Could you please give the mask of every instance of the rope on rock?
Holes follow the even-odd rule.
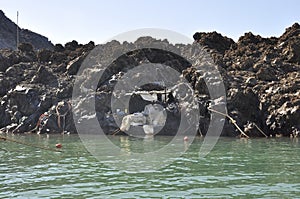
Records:
[[[20,141],[18,140],[12,139],[4,136],[0,136],[0,139],[6,141],[8,141],[24,145],[32,147],[41,149],[50,151],[59,152],[63,152],[60,150],[54,149],[42,146],[29,143]]]
[[[232,117],[225,113],[223,113],[219,111],[215,110],[210,107],[207,108],[207,109],[212,112],[214,112],[224,116],[228,118],[235,127],[239,130],[241,134],[247,138],[250,138],[247,134],[243,132],[241,128],[236,124],[236,119],[235,121]]]
[[[62,132],[64,132],[65,128],[65,118],[67,114],[68,114],[72,107],[71,108],[71,103],[69,102],[67,102],[68,108],[66,112],[62,114],[60,114],[59,109],[60,107],[64,106],[64,103],[58,104],[55,109],[56,110],[57,120],[57,124],[60,129],[61,127],[61,123],[60,119],[62,118],[63,122]]]
[[[43,126],[44,121],[46,121],[49,117],[50,116],[46,113],[42,114],[41,114],[34,129],[30,130],[30,132],[39,131],[40,126]]]
[[[253,123],[256,128],[257,128],[260,133],[262,133],[265,137],[269,137],[255,124],[257,123]]]
[[[120,132],[121,132],[120,128],[116,129],[112,134],[114,136]]]

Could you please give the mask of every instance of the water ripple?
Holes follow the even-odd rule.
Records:
[[[195,141],[186,154],[175,159],[171,165],[153,172],[139,173],[122,171],[111,168],[108,163],[99,162],[86,151],[77,136],[70,136],[63,139],[64,150],[62,154],[39,150],[15,144],[1,143],[1,148],[5,149],[0,152],[0,198],[248,198],[298,198],[300,190],[300,173],[298,169],[300,160],[299,154],[300,150],[299,144],[291,143],[285,139],[275,141],[271,140],[254,139],[247,143],[234,139],[221,139],[211,153],[204,159],[198,159],[198,151],[201,145],[201,141]],[[49,138],[48,143],[54,145],[60,137]],[[132,142],[143,142],[140,140],[132,140]],[[37,141],[33,136],[32,140]],[[163,139],[160,143],[164,144]]]

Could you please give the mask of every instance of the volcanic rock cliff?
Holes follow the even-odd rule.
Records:
[[[158,63],[171,66],[181,73],[183,77],[190,82],[195,91],[200,110],[199,133],[205,135],[211,119],[211,113],[207,108],[210,104],[216,106],[225,103],[227,113],[235,120],[237,125],[249,136],[264,136],[260,129],[268,136],[272,135],[297,136],[300,131],[300,25],[296,23],[285,30],[283,35],[279,37],[264,38],[258,35],[247,33],[236,42],[215,32],[209,33],[195,33],[193,44],[186,45],[178,44],[174,45],[165,40],[161,41],[148,37],[141,38],[133,43],[112,41],[106,44],[95,46],[109,59],[125,48],[134,49],[129,53],[122,55],[109,66],[95,88],[90,84],[97,76],[99,71],[103,70],[102,65],[97,62],[97,55],[92,51],[95,47],[93,42],[83,45],[75,41],[70,42],[64,45],[58,44],[54,46],[53,50],[46,49],[37,51],[29,44],[21,44],[19,52],[7,49],[0,51],[0,128],[4,131],[19,133],[31,131],[45,133],[77,132],[74,122],[88,122],[90,118],[96,117],[106,133],[111,133],[118,128],[110,111],[110,101],[115,84],[128,70],[143,63]],[[209,54],[215,67],[221,75],[222,81],[216,79],[214,72],[196,69],[194,64],[175,54],[167,51],[155,49],[141,49],[137,47],[149,43],[159,43],[168,48],[183,55],[188,55],[191,60],[200,53],[204,51]],[[219,85],[224,84],[226,99],[213,99],[205,84]],[[241,134],[227,117],[221,135],[228,136],[237,136]],[[75,104],[70,104],[75,78],[79,81],[81,91],[88,94],[81,96]],[[93,66],[81,75],[76,74],[87,56],[95,57]],[[79,108],[82,100],[90,100],[94,99],[95,106],[96,114]],[[93,88],[94,98],[89,94],[89,88]],[[139,78],[139,74],[132,76],[132,80]],[[75,114],[78,121],[74,121],[73,116]],[[187,105],[186,110],[193,108]]]
[[[16,49],[16,43],[17,43],[16,39],[17,35],[17,25],[8,18],[7,18],[2,10],[0,10],[0,49],[6,48],[11,49]],[[30,43],[34,48],[35,49],[53,49],[53,44],[45,37],[41,35],[26,29],[23,29],[19,28],[19,42],[22,43]]]

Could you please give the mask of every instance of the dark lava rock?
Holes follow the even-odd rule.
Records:
[[[65,49],[63,45],[61,44],[56,44],[54,47],[54,51],[59,52],[63,52]]]
[[[1,74],[0,77],[0,97],[4,96],[10,89],[10,84],[11,86],[9,79],[5,77]]]
[[[268,66],[264,67],[261,67],[257,73],[256,75],[258,79],[265,81],[273,81],[277,80],[277,78],[276,73],[274,69]]]
[[[217,50],[220,53],[224,54],[225,51],[229,49],[234,42],[232,39],[225,37],[224,37],[220,34],[216,32],[208,33],[200,32],[198,32],[193,35],[194,40],[198,42],[202,45],[204,46],[208,46],[209,48]]]
[[[92,41],[91,41],[87,44],[83,45],[83,49],[87,51],[88,51],[92,50],[95,46],[95,43]]]
[[[298,38],[294,38],[289,40],[285,49],[283,50],[283,54],[286,55],[286,60],[291,63],[300,64],[300,32]]]
[[[65,48],[66,50],[75,51],[79,46],[78,42],[74,40],[71,42],[69,42],[65,44]]]
[[[50,59],[53,53],[52,51],[47,49],[42,49],[44,50],[39,51],[37,55],[38,61],[41,62],[48,62],[52,59]]]
[[[71,98],[72,97],[72,93],[73,89],[72,84],[67,84],[65,85],[59,86],[59,88],[56,93],[56,96],[61,99]]]
[[[300,128],[299,124],[300,118],[300,26],[296,23],[285,31],[281,37],[264,38],[258,35],[247,33],[236,42],[215,32],[209,33],[194,33],[195,43],[187,45],[174,45],[165,40],[161,41],[150,37],[142,37],[133,43],[113,41],[97,46],[92,42],[85,45],[79,44],[75,40],[64,45],[58,44],[53,49],[35,51],[37,45],[24,44],[20,45],[19,51],[0,49],[0,128],[4,127],[11,132],[20,133],[31,131],[42,133],[62,133],[67,132],[76,133],[75,122],[80,122],[87,125],[87,130],[97,130],[98,126],[92,124],[93,119],[97,119],[100,125],[106,133],[111,133],[119,127],[110,106],[112,100],[120,100],[120,96],[125,95],[122,91],[115,91],[115,86],[119,83],[124,83],[126,88],[134,88],[138,90],[164,90],[164,86],[155,84],[135,85],[131,82],[138,82],[142,74],[149,74],[153,76],[163,78],[159,70],[154,74],[146,70],[130,76],[130,83],[125,83],[126,73],[138,65],[151,63],[171,66],[179,74],[180,78],[188,81],[194,92],[200,110],[199,133],[205,135],[210,124],[222,121],[226,122],[221,135],[232,136],[237,136],[241,134],[229,119],[212,118],[212,112],[207,109],[210,106],[227,113],[245,133],[251,137],[264,136],[259,129],[263,130],[266,135],[281,134],[285,136],[299,136]],[[77,74],[82,63],[93,48],[98,48],[105,59],[119,57],[108,66],[101,65],[97,54],[93,54],[92,67],[85,70],[82,75]],[[167,120],[167,124],[164,128],[163,135],[174,135],[180,114],[169,112]],[[143,111],[143,107],[150,103],[144,103],[140,97],[132,95],[129,101],[129,112]],[[180,81],[174,83],[165,81],[165,85],[171,84],[176,97],[186,102],[189,96],[184,95],[179,90]],[[83,94],[70,103],[73,93],[75,78],[79,84],[79,89]],[[160,46],[167,47],[173,51],[150,48],[138,49],[145,44],[154,44]],[[223,83],[225,88],[226,96],[213,99],[209,88],[213,87],[213,93],[222,94]],[[193,103],[187,103],[184,107],[190,118],[194,115],[189,115],[193,109]],[[125,49],[133,49],[125,54],[120,53]],[[201,63],[195,61],[197,56],[201,57]],[[176,53],[181,54],[188,57],[179,57]],[[87,102],[86,107],[82,107],[83,102]]]
[[[0,110],[0,118],[1,116],[0,124],[0,128],[2,128],[10,124],[11,124],[11,114],[7,111],[9,110],[6,110],[4,106],[1,103]]]
[[[40,103],[40,99],[39,96],[38,91],[32,88],[26,87],[18,87],[12,91],[8,94],[9,99],[9,103],[10,107],[16,106],[18,110],[19,111],[20,111],[22,115],[27,116],[31,115],[32,114],[37,110]]]
[[[33,46],[29,43],[21,43],[18,47],[19,50],[26,53],[33,52]]]
[[[82,63],[86,56],[84,55],[81,56],[74,59],[69,62],[66,68],[69,75],[75,75],[78,71]]]
[[[63,63],[68,60],[68,55],[62,52],[56,52],[52,54],[50,60],[52,63],[59,64]]]
[[[47,85],[53,84],[57,85],[57,79],[55,75],[48,70],[47,70],[45,66],[40,66],[37,71],[36,75],[32,78],[31,83],[36,83],[49,84]]]
[[[286,136],[288,136],[292,133],[293,129],[300,129],[299,121],[300,117],[300,99],[293,102],[286,102],[278,109],[272,112],[269,116],[266,122],[270,129],[273,135],[274,134],[282,134]],[[284,131],[281,129],[285,129]]]
[[[281,36],[279,38],[279,42],[284,42],[288,40],[293,37],[297,37],[299,38],[300,31],[300,27],[299,23],[295,23],[290,27],[286,28],[286,29],[285,33]]]
[[[5,71],[5,75],[8,77],[12,77],[11,79],[12,83],[17,84],[20,82],[25,79],[24,71],[29,69],[31,66],[31,64],[30,63],[26,63],[20,62],[22,63],[15,64],[11,66]]]
[[[17,64],[21,62],[30,62],[34,61],[34,60],[20,52],[12,51],[13,50],[8,50],[4,49],[6,50],[0,50],[0,72],[4,72],[7,68],[15,64]]]
[[[262,41],[262,37],[258,35],[256,36],[252,34],[254,33],[249,32],[247,33],[245,33],[245,35],[239,38],[238,43],[240,45],[246,45],[244,46],[251,44],[257,44]]]
[[[17,29],[17,25],[12,21],[8,18],[7,18],[2,10],[0,10],[0,28],[1,26],[0,33],[0,49],[11,49],[15,50],[17,41],[16,42]],[[39,34],[38,34],[26,29],[21,29],[19,26],[19,33],[20,37],[19,39],[20,43],[28,43],[32,45],[34,49],[38,50],[39,49],[51,49],[53,48],[53,44],[45,37]],[[25,46],[24,46],[19,46],[19,50],[21,48],[23,51]]]

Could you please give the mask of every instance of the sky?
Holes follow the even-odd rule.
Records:
[[[300,0],[253,0],[249,1],[235,0],[105,0],[86,0],[82,1],[70,0],[0,0],[0,9],[2,9],[7,17],[16,23],[17,17],[17,11],[19,11],[19,27],[31,30],[47,37],[54,44],[60,43],[62,44],[74,40],[84,44],[93,41],[97,44],[102,43],[119,34],[137,29],[146,28],[155,28],[171,30],[192,39],[194,32],[207,32],[216,31],[237,41],[245,32],[250,32],[266,37],[275,36],[279,36],[284,32],[286,28],[296,22],[300,22]]]

